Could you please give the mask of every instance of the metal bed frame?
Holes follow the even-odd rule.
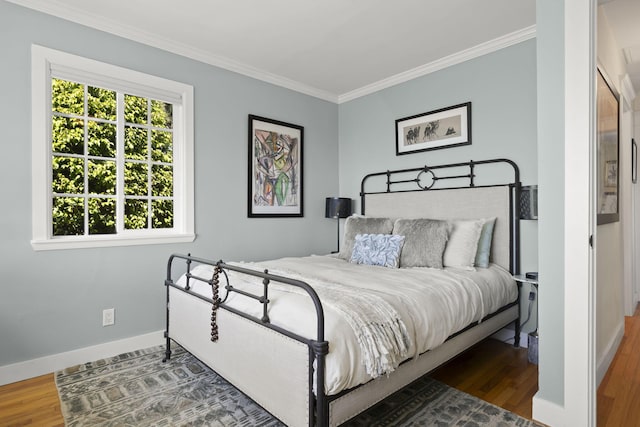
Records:
[[[169,292],[170,288],[175,288],[211,304],[211,341],[218,341],[217,310],[223,309],[228,311],[304,344],[308,347],[309,366],[308,378],[309,384],[309,425],[329,426],[329,403],[362,386],[355,387],[330,396],[325,395],[325,358],[329,351],[329,344],[324,337],[324,312],[321,301],[313,288],[305,282],[278,275],[270,274],[268,270],[260,271],[252,270],[229,264],[221,260],[215,261],[194,257],[190,255],[173,254],[169,258],[167,265],[166,288],[166,329],[163,335],[166,339],[165,362],[171,358],[169,326],[170,309]],[[380,172],[366,175],[361,181],[361,213],[365,215],[365,196],[371,194],[419,191],[435,191],[443,189],[454,189],[504,186],[506,184],[475,186],[475,168],[480,165],[503,163],[513,167],[514,181],[508,184],[512,189],[510,198],[510,271],[513,275],[519,273],[519,196],[521,186],[518,167],[513,161],[506,159],[485,160]],[[269,298],[269,286],[272,281],[299,288],[305,291],[314,304],[316,319],[316,338],[307,338],[270,323],[268,312]],[[263,306],[261,318],[254,317],[227,305],[226,300],[231,291],[255,300]],[[262,293],[254,294],[235,288],[230,282],[226,271],[234,271],[262,279]],[[518,299],[450,336],[447,341],[487,320],[516,305],[520,315],[520,286],[518,282]],[[186,265],[186,287],[178,286],[173,280],[173,269],[175,260],[183,260]],[[386,190],[381,192],[365,192],[365,185],[370,178],[386,176]],[[192,262],[213,266],[214,272],[211,279],[196,276],[191,273]],[[192,291],[190,284],[191,280],[197,280],[210,284],[212,291],[212,297],[208,298]],[[470,168],[468,173],[460,175],[437,176],[435,170],[461,167]],[[439,181],[469,179],[468,185],[439,188],[433,188]],[[519,346],[520,330],[520,316],[515,322],[514,347]],[[223,299],[219,299],[220,273],[224,276],[226,294]],[[404,175],[417,172],[416,178],[392,180],[398,175]],[[422,184],[423,174],[428,174],[431,180],[431,184]],[[418,189],[406,189],[407,185],[417,185]],[[405,188],[392,191],[392,186],[402,186]],[[314,393],[314,377],[316,381],[316,393]]]

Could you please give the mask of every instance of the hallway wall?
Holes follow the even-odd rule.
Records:
[[[629,175],[627,164],[629,157],[625,150],[625,142],[629,140],[631,132],[630,120],[620,120],[626,125],[620,128],[619,136],[620,146],[618,166],[619,176],[619,205],[620,221],[597,226],[596,243],[596,383],[599,384],[610,364],[624,334],[624,284],[623,237],[624,222],[629,216],[630,200],[624,197]],[[621,78],[625,75],[625,62],[602,8],[598,8],[597,55],[598,66],[617,92],[621,95]],[[624,102],[621,96],[621,107]],[[620,110],[622,116],[622,106]]]
[[[634,237],[632,245],[633,249],[631,261],[632,275],[632,288],[634,292],[634,299],[637,301],[640,297],[640,266],[638,265],[640,260],[640,183],[632,184],[632,204],[633,234]],[[634,101],[634,108],[633,117],[634,129],[633,136],[637,144],[640,144],[640,97],[637,96]],[[636,155],[640,156],[640,152]]]

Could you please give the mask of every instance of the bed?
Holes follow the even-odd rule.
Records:
[[[516,164],[504,158],[372,173],[364,177],[361,184],[361,215],[346,219],[342,249],[337,254],[281,259],[251,263],[223,262],[174,253],[168,261],[165,284],[167,293],[166,359],[171,357],[170,340],[177,342],[287,425],[337,426],[514,321],[516,347],[519,339],[519,288],[511,276],[519,270],[519,172]],[[476,175],[480,168],[489,170],[486,178]]]

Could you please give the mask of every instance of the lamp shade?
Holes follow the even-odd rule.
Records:
[[[522,186],[520,194],[520,219],[531,220],[538,220],[538,185],[530,185],[528,186]]]
[[[325,213],[325,218],[345,218],[351,215],[352,212],[351,199],[347,198],[331,197],[326,198]]]

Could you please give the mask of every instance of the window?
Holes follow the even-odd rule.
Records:
[[[34,45],[32,49],[33,217],[33,246],[36,250],[193,241],[194,237],[193,222],[193,90],[190,86]]]

